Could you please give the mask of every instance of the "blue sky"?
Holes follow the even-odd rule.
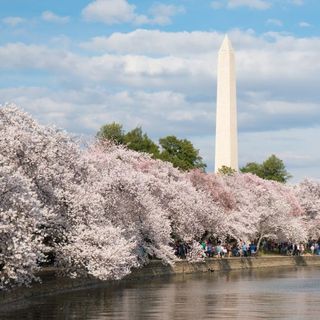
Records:
[[[239,140],[239,156],[241,166],[249,161],[261,161],[274,153],[284,160],[289,170],[294,176],[293,182],[309,177],[319,179],[320,150],[314,145],[320,137],[320,92],[319,88],[320,60],[320,31],[319,22],[320,2],[315,0],[182,0],[178,1],[90,0],[67,1],[57,0],[2,0],[0,6],[0,103],[15,102],[43,123],[54,124],[75,134],[94,135],[102,124],[114,121],[121,122],[127,130],[139,125],[154,139],[170,134],[189,139],[197,146],[208,165],[209,172],[213,168],[214,146],[217,52],[225,33],[229,34],[236,52],[238,88]]]

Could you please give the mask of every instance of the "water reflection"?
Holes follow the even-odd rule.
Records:
[[[22,306],[17,310],[0,314],[0,319],[89,319],[142,320],[147,319],[176,320],[225,319],[320,319],[320,268],[298,268],[290,270],[276,269],[272,270],[233,272],[225,274],[209,274],[180,276],[126,282],[119,285],[74,292],[43,298],[31,299],[28,305]]]

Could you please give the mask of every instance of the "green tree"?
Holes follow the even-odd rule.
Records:
[[[146,133],[143,134],[141,127],[137,127],[129,132],[124,136],[124,141],[128,148],[139,152],[145,152],[151,154],[154,158],[158,158],[159,156],[159,147],[148,137]]]
[[[251,163],[247,163],[246,166],[245,166],[240,169],[241,172],[246,173],[251,173],[256,175],[260,177],[261,177],[263,173],[262,172],[262,165],[255,162],[249,162]]]
[[[218,169],[218,173],[224,175],[232,175],[236,173],[236,170],[235,170],[230,167],[226,166],[222,166],[222,167]]]
[[[271,155],[269,158],[262,163],[262,172],[265,179],[270,180],[274,180],[280,182],[285,182],[292,177],[288,172],[286,169],[283,161],[275,156],[276,155]]]
[[[97,134],[97,138],[103,140],[110,140],[118,144],[124,144],[125,133],[121,124],[114,122],[110,124],[106,124],[101,127]]]
[[[255,174],[260,177],[267,180],[272,180],[284,183],[288,181],[291,177],[290,173],[286,170],[285,166],[283,161],[275,156],[276,155],[272,155],[261,164],[255,163],[256,162],[249,163],[245,166],[241,168],[241,172],[247,173],[249,172]]]
[[[181,140],[174,136],[169,136],[160,139],[159,142],[162,150],[159,157],[162,160],[170,162],[176,167],[186,171],[194,168],[205,169],[206,165],[203,161],[201,156],[199,156],[199,150],[195,149],[193,145],[189,140],[185,139],[181,139]]]
[[[113,123],[103,125],[97,134],[97,138],[111,140],[118,144],[126,145],[129,149],[141,152],[145,152],[151,154],[153,158],[171,162],[174,166],[183,170],[188,170],[196,168],[205,169],[206,165],[203,161],[201,156],[199,156],[199,152],[190,141],[185,139],[181,140],[174,136],[168,136],[159,140],[162,151],[159,151],[159,146],[150,139],[147,134],[143,132],[141,127],[137,127],[127,133],[123,130],[123,126],[121,124],[113,122]]]

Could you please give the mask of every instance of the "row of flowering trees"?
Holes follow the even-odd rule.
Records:
[[[52,127],[42,126],[14,105],[7,105],[0,108],[0,288],[5,289],[15,285],[28,284],[35,280],[40,264],[53,256],[54,263],[72,277],[90,275],[100,279],[119,279],[129,273],[133,267],[138,267],[148,262],[151,256],[170,264],[175,262],[175,258],[172,244],[178,240],[190,243],[196,253],[198,242],[205,233],[221,239],[228,237],[237,240],[255,240],[259,243],[264,237],[298,242],[306,240],[310,236],[319,238],[320,218],[320,183],[305,181],[294,188],[275,182],[263,180],[251,174],[237,174],[226,176],[205,173],[199,170],[183,173],[168,163],[153,159],[146,154],[135,152],[107,141],[95,143],[84,150],[65,133]]]

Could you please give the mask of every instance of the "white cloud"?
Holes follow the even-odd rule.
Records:
[[[251,9],[264,10],[268,9],[272,6],[271,5],[270,1],[260,0],[228,0],[228,2],[227,7],[231,9],[237,8],[240,7],[247,7]]]
[[[158,4],[153,5],[150,10],[150,12],[153,17],[150,21],[151,24],[166,25],[171,23],[171,18],[176,15],[179,14],[185,13],[185,10],[183,6],[180,6],[170,5],[158,3]]]
[[[299,24],[300,27],[305,28],[311,27],[311,24],[307,22],[303,21],[302,20]]]
[[[104,123],[114,121],[122,123],[128,129],[140,126],[155,138],[166,135],[168,131],[181,137],[205,132],[204,127],[212,127],[211,119],[215,115],[210,103],[199,102],[195,103],[189,102],[184,94],[168,91],[146,92],[138,90],[134,92],[122,91],[112,94],[103,88],[95,89],[85,89],[81,91],[71,90],[57,91],[53,92],[49,90],[35,87],[31,88],[20,87],[22,88],[0,89],[1,103],[10,100],[20,105],[27,111],[35,115],[44,123],[54,123],[60,127],[68,128],[68,130],[77,133],[95,133]],[[202,130],[198,131],[197,124],[200,120],[202,124]]]
[[[214,54],[222,40],[222,35],[216,32],[205,32],[201,31],[185,32],[173,32],[173,33],[156,30],[150,30],[138,29],[128,33],[122,33],[116,32],[108,37],[96,37],[85,43],[81,43],[81,47],[91,51],[104,52],[109,52],[121,54],[133,54],[142,55],[161,56],[166,55],[185,56],[207,54]]]
[[[59,75],[71,83],[103,83],[113,86],[129,86],[133,88],[158,88],[188,92],[192,89],[195,94],[215,92],[211,89],[215,85],[217,51],[223,38],[223,34],[200,32],[189,32],[170,33],[145,30],[104,38],[100,44],[103,54],[97,55],[85,55],[75,54],[65,50],[49,49],[43,46],[37,46],[18,44],[9,44],[0,48],[0,67],[4,68],[27,69],[31,66],[36,69],[44,69]],[[269,33],[258,37],[251,33],[234,30],[230,34],[237,56],[237,66],[240,90],[239,94],[248,90],[257,92],[269,90],[276,94],[284,94],[295,97],[302,94],[301,90],[315,92],[320,66],[318,55],[320,48],[320,39],[296,38],[278,33]]]
[[[3,23],[12,27],[15,27],[25,22],[26,20],[20,17],[6,17],[1,20]]]
[[[283,26],[283,22],[281,20],[277,19],[268,19],[267,22],[268,25],[271,25],[279,27]]]
[[[72,42],[71,38],[70,38],[65,35],[61,34],[61,35],[56,36],[52,38],[49,41],[51,49],[52,48],[57,48],[69,50],[67,49],[70,48],[72,44]]]
[[[102,22],[108,24],[113,24],[127,22],[131,22],[142,19],[142,17],[138,16],[135,12],[136,7],[134,5],[130,5],[126,0],[95,0],[87,5],[82,12],[83,17],[88,21],[95,21]]]
[[[61,24],[65,24],[69,22],[70,21],[70,17],[68,16],[61,16],[57,15],[54,13],[50,11],[44,11],[41,16],[42,20],[49,22]]]
[[[131,4],[126,0],[95,0],[87,5],[82,11],[82,14],[85,20],[90,21],[101,22],[109,25],[123,23],[131,23],[137,25],[147,24],[156,25],[166,25],[171,23],[171,18],[176,15],[184,12],[184,8],[181,6],[177,6],[159,3],[153,5],[149,10],[150,16],[140,14],[136,13],[136,6]]]
[[[264,10],[269,9],[272,5],[271,1],[269,0],[215,0],[210,3],[210,7],[214,9],[215,10],[223,8],[232,9],[236,9],[240,7],[246,7],[252,9],[260,10]]]
[[[216,10],[223,8],[232,9],[236,9],[242,7],[246,7],[251,9],[262,10],[266,10],[270,8],[274,5],[284,5],[284,1],[285,3],[290,5],[301,6],[305,4],[304,0],[215,0],[210,2],[210,7]]]

